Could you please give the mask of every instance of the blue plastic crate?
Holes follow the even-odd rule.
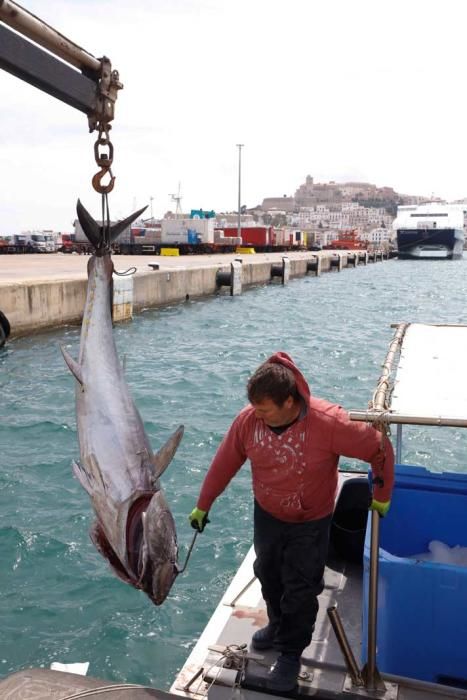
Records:
[[[435,682],[467,681],[467,568],[407,558],[412,555],[428,551],[429,541],[439,540],[452,547],[456,545],[467,546],[467,475],[448,473],[437,474],[420,467],[397,465],[395,486],[389,515],[380,521],[380,537],[377,648],[377,663],[379,671]],[[367,647],[367,627],[371,524],[371,518],[368,519],[364,551],[364,586],[362,644],[362,658],[366,661]]]

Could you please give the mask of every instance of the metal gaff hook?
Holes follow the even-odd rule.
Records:
[[[113,176],[110,167],[102,167],[100,171],[93,176],[92,181],[92,185],[95,190],[99,193],[103,194],[107,194],[112,191],[115,181],[115,176]],[[110,182],[106,185],[102,185],[101,182],[102,178],[106,176],[108,173],[110,177]]]
[[[107,132],[100,131],[99,137],[97,139],[94,144],[94,153],[96,164],[102,169],[92,177],[92,185],[97,192],[101,194],[107,194],[114,188],[115,177],[112,175],[111,168],[113,161],[113,145],[110,140]],[[101,184],[101,180],[108,173],[111,181],[106,185]],[[104,146],[108,147],[109,151],[108,153],[99,153],[99,146]]]
[[[192,539],[192,541],[187,554],[184,565],[180,568],[177,564],[177,575],[182,574],[186,569],[197,537],[200,531],[196,531]]]

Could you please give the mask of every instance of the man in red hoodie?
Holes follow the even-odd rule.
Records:
[[[252,646],[256,649],[276,648],[280,653],[266,680],[268,689],[280,692],[291,691],[296,686],[302,652],[310,643],[318,610],[317,596],[323,591],[323,577],[328,547],[329,531],[337,488],[339,456],[355,457],[371,464],[373,476],[373,500],[371,506],[384,516],[388,511],[394,478],[394,453],[389,439],[367,423],[350,421],[347,413],[339,406],[311,396],[306,380],[287,353],[277,352],[258,368],[248,382],[249,405],[236,417],[218,449],[203,483],[197,505],[189,517],[192,526],[202,532],[208,520],[208,513],[213,503],[248,458],[251,463],[254,498],[254,544],[256,556],[254,571],[261,584],[263,597],[266,603],[269,623],[253,635]]]

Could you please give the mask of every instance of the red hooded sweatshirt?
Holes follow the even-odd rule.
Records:
[[[319,519],[329,515],[333,512],[337,486],[339,455],[360,459],[371,464],[373,475],[373,497],[379,501],[390,501],[394,478],[394,453],[389,439],[367,423],[350,421],[347,412],[337,405],[311,396],[307,382],[290,357],[285,352],[277,352],[267,362],[276,362],[284,365],[294,373],[298,390],[306,405],[306,413],[279,435],[269,428],[263,419],[257,418],[252,404],[245,407],[235,419],[218,449],[202,485],[197,507],[208,512],[214,501],[223,491],[246,460],[250,459],[254,495],[260,506],[274,517],[287,522],[298,522]]]

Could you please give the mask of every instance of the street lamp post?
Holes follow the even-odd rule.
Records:
[[[235,144],[239,150],[238,155],[239,155],[238,166],[238,209],[237,230],[237,236],[241,239],[241,150],[244,144]]]

